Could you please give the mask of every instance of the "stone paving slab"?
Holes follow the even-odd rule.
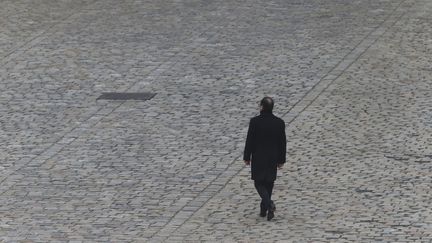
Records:
[[[30,2],[0,2],[7,16],[6,38],[1,38],[0,87],[5,91],[0,94],[1,135],[0,240],[7,242],[195,242],[199,241],[248,242],[275,241],[306,242],[430,241],[431,237],[428,187],[430,166],[430,129],[429,90],[430,14],[432,7],[428,1],[259,1],[108,1],[56,2],[47,0],[35,9]],[[257,101],[264,95],[275,96],[277,113],[288,121],[289,163],[281,172],[275,189],[278,211],[274,222],[262,221],[257,215],[257,200],[247,171],[240,160],[248,119],[256,113]],[[153,92],[158,93],[152,100],[144,102],[95,100],[101,93],[110,91]],[[34,11],[39,24],[29,31],[24,24],[15,26],[11,18],[30,19]],[[21,35],[14,35],[10,26],[24,30]],[[267,239],[271,231],[275,237]]]

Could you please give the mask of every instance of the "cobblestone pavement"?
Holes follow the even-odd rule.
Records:
[[[432,72],[432,2],[427,0],[309,0],[242,0],[238,1],[156,0],[47,0],[39,1],[5,0],[0,2],[0,146],[0,241],[5,242],[379,242],[432,242],[431,180],[432,160]],[[249,168],[242,165],[241,156],[249,118],[257,113],[257,101],[266,94],[276,99],[276,113],[287,121],[288,162],[280,172],[275,187],[276,216],[271,223],[258,216],[259,200],[249,176]],[[101,93],[110,91],[155,92],[156,96],[150,101],[114,101],[96,100]]]

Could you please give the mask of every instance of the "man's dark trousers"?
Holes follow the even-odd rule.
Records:
[[[263,180],[259,181],[255,180],[254,183],[256,189],[262,200],[260,206],[263,211],[268,210],[266,209],[270,208],[271,201],[271,197],[274,184],[274,181],[267,181]]]

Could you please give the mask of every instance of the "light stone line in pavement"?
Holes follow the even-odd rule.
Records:
[[[304,95],[286,114],[282,115],[288,125],[291,123],[308,107],[336,80],[340,77],[342,73],[352,65],[356,61],[383,35],[388,31],[388,29],[398,22],[406,13],[406,11],[401,11],[400,7],[408,1],[406,0],[402,0],[385,21],[373,30],[360,42],[327,74]]]
[[[84,8],[94,5],[99,1],[96,1],[75,11],[58,22],[53,24],[44,30],[40,30],[21,45],[16,47],[11,51],[2,57],[0,61],[0,66],[4,66],[10,63],[14,59],[18,57],[37,44],[44,39],[50,36],[56,32],[65,24],[67,20],[86,9]],[[16,164],[23,164],[17,168],[13,169],[10,173],[4,174],[0,177],[0,185],[3,185],[0,194],[1,195],[9,189],[14,183],[5,183],[6,179],[23,167],[27,165],[33,161],[38,156],[47,157],[49,154],[48,158],[57,153],[66,145],[73,141],[67,142],[67,135],[73,132],[78,127],[73,127],[66,132],[59,140],[35,157],[31,158],[24,158]],[[57,144],[64,144],[61,147],[55,146]],[[91,119],[90,117],[85,120]]]
[[[346,70],[383,35],[406,14],[406,11],[401,10],[401,6],[408,2],[407,0],[402,0],[383,22],[368,34],[328,73],[301,98],[286,114],[282,115],[282,117],[288,125],[291,123],[304,111],[329,87],[337,80],[342,73]],[[237,163],[242,157],[240,154],[236,159],[231,162],[225,170],[205,187],[189,204],[199,205],[195,211],[182,211],[187,205],[183,206],[170,220],[167,224],[153,234],[150,238],[156,242],[165,241],[183,225],[201,208],[224,188],[228,185],[228,183],[246,167]]]
[[[127,101],[122,101],[118,103],[114,103],[101,101],[102,105],[96,112],[92,114],[83,122],[65,132],[61,138],[38,155],[32,158],[26,158],[22,159],[17,163],[19,168],[14,168],[11,172],[4,174],[0,177],[0,184],[2,187],[0,190],[0,195],[1,195],[8,191],[15,183],[21,179],[19,176],[14,177],[13,175],[23,167],[41,165],[48,160],[60,152],[69,145],[84,132],[97,124],[106,116],[114,112],[118,108],[122,106]],[[210,27],[197,36],[189,44],[178,49],[178,50],[174,55],[163,62],[148,73],[147,76],[158,75],[162,74],[166,70],[175,65],[182,58],[180,54],[186,50],[193,50],[199,47],[199,44],[204,40],[199,37],[204,35]],[[20,51],[17,55],[13,55],[13,57],[18,56],[46,37],[47,36],[39,36],[30,41],[24,50]],[[140,80],[126,88],[123,92],[128,92],[139,89]],[[54,32],[53,28],[61,25],[57,24],[49,28],[52,35]],[[63,22],[77,13],[72,14],[62,21]],[[91,4],[94,5],[97,1]],[[112,103],[114,106],[110,107]],[[48,31],[44,31],[45,34]]]
[[[2,189],[0,191],[0,195],[1,195],[8,191],[10,187],[14,185],[16,181],[19,181],[19,178],[12,178],[13,180],[9,182],[5,181],[22,168],[27,166],[36,165],[40,165],[60,152],[67,146],[70,144],[84,132],[94,126],[106,116],[113,112],[125,102],[115,103],[101,101],[102,105],[97,111],[89,116],[85,121],[78,125],[68,130],[59,140],[55,142],[50,146],[38,155],[32,158],[25,158],[19,161],[17,164],[22,165],[3,176],[2,174],[2,179],[0,181],[0,185],[2,185]],[[165,70],[166,63],[171,63],[169,60],[164,63],[150,72],[149,75],[153,74],[153,72],[160,73],[160,69]],[[111,104],[116,104],[113,108],[108,106]],[[125,92],[129,90],[125,90]]]
[[[40,164],[62,151],[63,148],[70,144],[84,131],[96,125],[103,117],[112,113],[126,101],[123,101],[112,108],[106,108],[105,106],[111,103],[101,101],[102,105],[96,112],[92,114],[82,123],[66,131],[62,137],[38,155],[32,158],[25,158],[16,163],[22,165],[17,168],[14,168],[10,173],[4,174],[0,177],[0,185],[4,185],[0,191],[0,195],[6,192],[17,180],[14,180],[10,183],[5,182],[8,178],[22,168],[31,164]],[[19,56],[42,40],[53,34],[64,24],[66,20],[79,13],[80,11],[71,14],[58,23],[54,24],[45,30],[41,31],[34,37],[33,37],[23,45],[17,48],[12,52],[6,55],[7,58],[2,59],[0,62],[0,66],[7,65],[10,61]],[[177,63],[180,59],[179,54],[186,49],[196,49],[198,44],[200,44],[203,40],[199,38],[206,33],[210,27],[201,33],[190,43],[182,48],[178,48],[178,51],[170,58],[163,62],[148,73],[147,76],[155,75],[159,75]],[[91,6],[96,5],[97,1],[84,7],[79,10],[86,11],[92,11]],[[131,91],[141,81],[137,81],[124,90],[123,92]],[[32,161],[40,161],[37,163]]]
[[[322,108],[318,106],[314,106],[318,103],[322,102],[323,99],[321,98],[329,99],[329,97],[331,101],[331,99],[332,94],[328,91],[330,90],[328,89],[333,90],[333,88],[342,88],[345,92],[344,88],[352,88],[349,86],[344,87],[344,82],[342,81],[347,81],[346,79],[336,78],[337,80],[329,87],[327,87],[323,95],[322,96],[318,95],[320,97],[315,101],[316,102],[312,101],[313,104],[312,107],[308,108],[306,106],[306,112],[301,115],[299,119],[305,121],[303,120],[308,120],[303,118],[305,118],[305,113],[313,113],[315,112],[310,110],[312,109],[317,109]],[[353,66],[355,66],[365,58],[367,58],[369,52],[369,54],[372,52],[371,49],[377,49],[375,48],[381,44],[385,39],[387,35],[387,31],[384,36],[378,37],[379,38],[376,43],[374,42],[368,42],[373,46],[370,46],[365,54],[365,55],[360,54],[361,56],[360,60],[356,61],[354,61]],[[338,230],[336,226],[336,230],[332,229],[333,230],[324,231],[327,233],[331,232],[330,233],[335,235],[337,237],[333,238],[329,238],[335,236],[331,236],[325,239],[329,240],[326,242],[334,242],[338,240],[338,236],[340,240],[342,243],[342,235],[344,234],[344,230]],[[170,235],[172,236],[172,238],[174,243],[176,239],[178,243],[179,242],[182,241],[177,239],[181,239],[182,235],[180,234],[182,233],[184,234],[185,236],[185,238],[191,235],[186,235],[184,229],[186,228],[187,230],[187,227],[183,227],[183,232],[182,229],[177,230],[175,234]],[[374,234],[370,234],[372,238],[368,238],[368,241],[384,241],[385,238],[379,235],[379,231],[376,235]],[[401,17],[402,19],[396,21],[396,23],[391,23],[391,21],[386,22],[385,25],[390,24],[387,26],[391,26],[389,25],[392,24],[392,26],[397,25],[399,25],[399,23],[403,23],[403,21],[407,19],[407,16],[403,14]],[[318,241],[325,241],[324,238],[325,240],[324,236],[323,238],[308,238],[308,240],[304,239],[299,239],[298,242],[311,241],[315,240]],[[214,208],[210,207],[207,206],[212,203],[211,201],[210,203],[205,205],[204,208],[206,212],[207,213],[213,212]],[[189,219],[185,226],[188,226],[190,221],[193,225],[194,218],[196,221],[194,222],[198,221],[196,216],[198,216],[199,212],[194,215],[193,219]],[[223,225],[223,223],[227,222],[227,220],[228,219],[224,218],[225,221],[219,223],[215,223],[216,229],[216,227],[222,225],[227,227],[225,228],[229,228],[229,224],[228,226],[226,225],[228,224]],[[347,68],[350,68],[344,72],[342,76],[345,76],[345,74],[350,73],[354,68],[348,65]],[[228,184],[229,186],[221,191],[221,193],[225,191],[225,192],[231,190],[229,189],[233,189],[233,185],[232,184]],[[350,236],[353,238],[349,238],[347,239],[352,239],[352,241],[356,242],[360,242],[362,241],[357,238],[356,239],[354,234],[354,237]],[[215,200],[219,199],[226,195],[222,195],[220,194],[216,196],[215,195]],[[409,240],[413,240],[417,238],[405,238],[405,241],[403,242],[408,242]],[[430,242],[425,239],[423,240],[425,241],[421,241],[417,239],[418,241],[415,242]],[[247,173],[242,173],[243,177],[244,180]],[[217,209],[223,209],[227,210],[227,207],[222,207],[220,208]],[[335,168],[335,170],[342,169],[344,168],[342,167],[338,167],[340,168]],[[295,124],[296,123],[302,122],[303,121],[296,120]],[[391,29],[392,29],[391,27],[388,31],[391,35]],[[402,233],[399,235],[403,236],[403,232],[398,232],[396,233]],[[406,223],[406,225],[400,227],[406,227],[404,226],[409,225],[409,223]],[[408,6],[404,9],[410,10]],[[291,190],[290,186],[288,190],[288,191],[292,191]],[[423,214],[428,215],[427,211]],[[427,230],[428,228],[430,229],[429,225],[426,226],[429,227],[425,229]],[[218,228],[214,231],[220,230],[220,228]],[[355,91],[356,90],[351,90],[347,92]],[[213,203],[216,204],[214,200],[212,199]],[[246,238],[246,242],[249,240],[251,240]],[[252,231],[251,235],[253,235],[254,232]],[[345,242],[347,241],[346,238],[344,238]],[[243,200],[245,200],[245,197],[243,197]],[[369,199],[372,201],[375,199]],[[394,212],[397,214],[400,212]],[[306,228],[302,228],[303,231]],[[298,233],[296,232],[292,233],[294,234]],[[227,235],[229,234],[225,234],[225,238]],[[395,165],[396,168],[399,166]],[[208,214],[207,214],[204,215],[206,216],[208,216]],[[176,238],[174,237],[178,236],[178,238]],[[166,240],[169,242],[170,242],[170,240]],[[177,234],[177,232],[180,232],[180,233]],[[356,81],[354,78],[354,82]],[[291,188],[293,189],[295,190],[295,188]],[[205,214],[201,215],[199,216],[202,216]],[[425,222],[429,222],[431,221],[427,221]],[[401,225],[403,224],[399,224],[397,225]],[[292,238],[290,239],[294,241]],[[372,221],[375,220],[374,218]],[[260,225],[256,226],[259,227]],[[314,187],[315,189],[317,188],[315,187]],[[320,209],[316,210],[319,211],[319,210]],[[257,214],[256,217],[258,217]],[[342,222],[345,223],[345,221]],[[386,29],[381,29],[384,30]],[[321,155],[316,155],[319,156]],[[327,165],[322,165],[325,166]],[[333,190],[332,193],[334,192]],[[251,222],[254,223],[256,222]],[[391,226],[394,227],[396,226]],[[200,233],[202,232],[201,230]]]
[[[72,128],[67,131],[61,138],[46,149],[38,155],[32,158],[25,158],[19,161],[17,164],[22,165],[17,168],[15,168],[9,173],[2,175],[2,179],[0,181],[0,185],[2,185],[0,192],[0,196],[1,195],[8,191],[10,187],[14,185],[16,181],[19,181],[20,177],[18,176],[14,177],[13,175],[18,171],[24,167],[30,166],[34,166],[42,164],[47,160],[51,158],[60,152],[66,147],[70,144],[84,132],[97,124],[104,116],[112,113],[115,109],[105,107],[101,107],[97,112],[86,119],[82,124]],[[118,108],[121,104],[117,104]]]
[[[99,1],[97,0],[92,3],[77,9],[62,19],[43,30],[38,31],[38,32],[31,36],[22,44],[13,48],[13,49],[1,58],[0,62],[0,66],[8,65],[12,60],[21,55],[28,50],[44,39],[58,31],[63,25],[67,24],[66,21],[71,18],[75,15],[81,12],[86,10],[86,8],[96,4]]]

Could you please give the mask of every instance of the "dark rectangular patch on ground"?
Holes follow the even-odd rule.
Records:
[[[156,94],[154,93],[125,93],[113,92],[109,92],[107,93],[102,93],[102,95],[97,98],[97,100],[101,99],[108,100],[148,100],[153,98]]]

